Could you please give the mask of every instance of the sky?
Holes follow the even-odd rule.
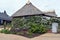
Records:
[[[59,18],[60,16],[60,0],[30,0],[31,3],[35,6],[42,11],[44,11],[55,10],[56,13]],[[2,11],[6,10],[8,15],[12,16],[15,12],[24,6],[27,2],[27,0],[0,0],[0,12],[4,12]]]

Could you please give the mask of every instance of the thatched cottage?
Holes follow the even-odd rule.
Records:
[[[29,26],[24,24],[27,23],[28,24],[30,23],[26,21],[35,22],[35,20],[37,24],[38,23],[40,22],[40,16],[42,16],[44,18],[50,19],[52,17],[57,17],[57,14],[56,16],[54,9],[53,11],[45,12],[44,12],[40,10],[36,7],[29,1],[22,7],[22,8],[18,10],[12,15],[13,19],[13,23],[12,21],[14,27],[16,27],[16,28],[24,25],[24,27]],[[34,20],[34,15],[36,18]],[[43,20],[42,22],[44,22]],[[31,19],[31,20],[30,21],[30,19]]]
[[[10,23],[11,21],[11,17],[7,15],[6,11],[2,12],[0,12],[0,25],[3,24],[5,23],[3,22]]]

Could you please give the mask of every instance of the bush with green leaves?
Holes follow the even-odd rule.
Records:
[[[21,30],[24,29],[28,29],[28,32],[30,32],[30,34],[35,33],[45,33],[46,31],[46,30],[45,26],[46,22],[44,24],[43,19],[41,16],[26,16],[28,17],[23,17],[13,18],[12,22],[13,24],[12,30],[13,29],[12,31],[16,32],[14,30],[18,28]]]
[[[0,29],[0,33],[10,34],[11,32],[10,31],[6,29],[2,29],[1,31]]]
[[[16,28],[25,29],[26,27],[26,29],[30,27],[29,25],[31,22],[34,23],[40,24],[41,22],[41,17],[39,16],[40,17],[36,16],[38,17],[32,16],[30,17],[25,17],[13,18],[12,23],[13,23],[13,27],[11,28]]]
[[[29,30],[30,33],[37,33],[42,34],[47,32],[47,28],[42,24],[39,25],[34,23],[29,26],[31,26]]]

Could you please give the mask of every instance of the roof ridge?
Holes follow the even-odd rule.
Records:
[[[27,3],[25,4],[30,4],[31,3],[30,0],[27,0]]]

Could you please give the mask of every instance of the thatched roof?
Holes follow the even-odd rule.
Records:
[[[25,5],[20,9],[12,15],[12,17],[16,17],[29,15],[33,15],[42,14],[50,16],[56,16],[55,12],[43,12],[37,8],[30,2],[31,3],[29,3]]]
[[[11,16],[14,16],[12,17],[20,16],[31,15],[42,14],[43,14],[42,11],[41,11],[34,6],[33,7],[32,3],[30,3],[25,5]]]
[[[57,17],[56,12],[55,14],[55,10],[51,10],[51,11],[44,12],[45,15],[51,16],[54,17],[52,16]]]
[[[11,17],[7,15],[6,11],[2,12],[0,12],[0,19],[4,20],[8,20],[11,21]]]

